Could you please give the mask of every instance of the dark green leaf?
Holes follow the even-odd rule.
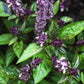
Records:
[[[32,27],[28,27],[30,28],[26,28],[23,32],[23,34],[25,34],[30,32],[34,30],[34,28]]]
[[[2,52],[0,50],[0,65],[4,65],[5,64],[4,61],[4,56]]]
[[[16,55],[15,55],[13,50],[11,45],[7,50],[6,53],[6,66],[9,66],[14,59]]]

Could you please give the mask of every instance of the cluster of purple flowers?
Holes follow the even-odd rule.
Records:
[[[57,25],[60,25],[61,26],[65,24],[65,22],[61,20],[57,20]]]
[[[69,68],[69,64],[68,63],[66,59],[65,61],[65,57],[61,57],[59,61],[57,56],[52,56],[52,61],[54,64],[54,68],[55,68],[59,71],[65,74],[67,69],[68,69],[68,70],[70,74],[69,75],[77,76],[78,74],[78,69],[76,68]]]
[[[28,81],[31,76],[31,74],[29,74],[30,68],[30,67],[27,63],[25,66],[24,65],[22,69],[21,67],[19,77],[22,81]]]
[[[65,74],[67,69],[68,69],[69,65],[67,61],[66,59],[65,61],[65,57],[61,57],[61,59],[59,61],[57,55],[56,57],[54,56],[52,57],[52,61],[54,64],[54,68],[59,69],[57,70]]]
[[[42,59],[40,58],[35,58],[35,59],[31,61],[30,66],[31,64],[31,67],[27,64],[23,66],[24,67],[20,69],[20,71],[19,78],[23,81],[28,81],[31,76],[32,76],[32,72],[33,70],[32,69],[37,67],[42,61]]]
[[[18,30],[18,27],[13,26],[15,27],[10,28],[10,30],[14,36],[15,35],[21,36],[21,34]]]
[[[42,59],[40,58],[35,58],[35,59],[31,61],[30,66],[31,64],[32,68],[36,68],[42,61]]]
[[[59,47],[61,47],[63,43],[63,41],[59,39],[53,39],[52,42],[52,46]]]
[[[65,11],[64,10],[68,11],[68,8],[71,3],[71,0],[61,0],[60,5],[61,11]]]
[[[78,74],[78,69],[76,68],[71,68],[73,69],[69,69],[70,75],[72,75],[77,76]]]
[[[82,41],[77,41],[76,44],[82,46],[80,45],[84,45],[84,40],[80,40]]]
[[[37,44],[41,44],[41,46],[46,42],[47,38],[47,34],[45,32],[44,34],[44,29],[47,23],[47,19],[48,20],[53,17],[53,11],[52,11],[54,0],[37,0],[38,7],[37,5],[38,11],[35,13],[37,14],[35,26],[35,32],[36,36]],[[40,41],[40,39],[41,39],[41,40]]]
[[[30,15],[31,11],[28,9],[24,10],[22,4],[17,0],[4,0],[8,3],[10,4],[8,6],[9,8],[10,6],[15,13],[17,17],[19,15],[20,16],[24,16],[24,14],[29,15]]]

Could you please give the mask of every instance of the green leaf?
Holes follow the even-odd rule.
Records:
[[[84,84],[84,72],[81,72],[81,80],[83,84]]]
[[[21,27],[21,31],[23,31],[25,29],[26,25],[26,20],[25,18],[24,22]]]
[[[32,4],[30,8],[31,10],[36,12],[37,10],[37,3],[35,2],[33,3]]]
[[[73,19],[72,18],[67,16],[63,16],[60,20],[64,21],[66,23],[73,21]]]
[[[65,26],[64,27],[60,35],[60,38],[63,39],[71,39],[75,37],[77,35],[84,30],[84,21],[79,21],[72,23]]]
[[[18,37],[15,37],[11,39],[9,43],[9,46],[16,42],[18,39]]]
[[[8,7],[6,3],[4,3],[4,2],[0,1],[0,17],[7,17],[10,16],[8,13],[5,13],[7,12],[10,10]],[[5,12],[5,11],[7,11]]]
[[[7,83],[9,80],[9,78],[4,76],[0,70],[0,84],[7,84]]]
[[[19,58],[21,54],[23,47],[23,41],[19,41],[21,42],[15,42],[13,46],[13,49],[17,57]]]
[[[25,50],[23,52],[21,56],[17,62],[17,64],[22,62],[30,58],[34,55],[41,51],[43,48],[39,48],[41,47],[39,46],[35,43],[30,43],[32,44],[29,44]]]
[[[18,27],[19,29],[21,25],[20,21],[17,25],[14,20],[12,20],[10,21],[5,18],[4,17],[3,22],[4,24],[9,31],[10,31],[10,27],[11,28],[14,26]]]
[[[9,16],[8,19],[9,20],[15,19],[17,16],[13,15],[11,16]]]
[[[56,15],[59,9],[60,0],[56,1],[54,4],[54,8],[52,10],[54,14],[55,15]]]
[[[28,27],[30,28],[26,28],[23,32],[23,34],[25,34],[30,32],[34,30],[34,28],[32,27]]]
[[[50,23],[49,31],[48,36],[49,34],[49,38],[54,39],[56,38],[57,34],[57,27],[56,29],[57,23],[54,21],[52,21],[51,25]]]
[[[0,65],[4,65],[5,64],[4,61],[4,56],[2,52],[0,50]]]
[[[46,77],[51,70],[51,66],[50,68],[45,60],[43,60],[41,64],[39,66],[38,65],[36,69],[33,69],[33,76],[35,84],[39,83],[40,81]],[[43,56],[44,56],[44,55],[43,54]]]
[[[7,67],[5,66],[1,67],[0,65],[0,71],[5,77],[6,78],[13,79],[14,80],[18,78],[18,74],[20,73],[19,68],[18,70],[15,66],[11,66]],[[6,84],[7,84],[7,83],[6,82]]]
[[[57,84],[62,84],[68,80],[68,77],[63,76],[62,78],[61,76],[61,78],[58,82]]]
[[[15,54],[12,48],[12,46],[11,46],[7,49],[6,54],[6,66],[9,66],[14,59],[16,55]]]
[[[10,40],[13,36],[12,34],[4,34],[0,35],[0,45],[4,45],[8,44]]]

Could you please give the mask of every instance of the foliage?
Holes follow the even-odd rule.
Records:
[[[66,10],[63,12],[66,14],[61,16],[61,15],[63,11],[60,11],[62,3],[63,3],[62,0],[55,0],[55,2],[50,3],[48,8],[49,8],[50,11],[53,12],[53,17],[48,19],[44,20],[47,16],[49,17],[49,10],[45,18],[41,15],[42,14],[43,8],[41,12],[40,10],[40,17],[44,19],[42,20],[46,22],[39,25],[35,25],[38,23],[42,22],[38,16],[39,15],[38,10],[42,9],[38,6],[40,4],[35,0],[30,0],[24,1],[26,0],[20,0],[20,1],[17,6],[18,6],[17,9],[19,10],[14,9],[13,6],[15,7],[16,2],[11,2],[11,0],[9,0],[9,2],[6,1],[8,0],[0,0],[0,26],[0,84],[84,84],[84,20],[81,21],[79,18],[76,22],[73,17],[68,16],[66,12],[65,12],[67,9],[63,9]],[[25,71],[25,73],[28,73],[28,81],[24,81],[20,80],[22,75],[22,72],[23,72]],[[28,69],[24,70],[23,69],[27,64],[30,66],[28,72],[26,72],[26,71]],[[43,61],[39,62],[36,63],[36,58],[41,58],[42,60]],[[40,26],[41,27],[46,24],[47,25],[43,28],[35,29],[35,26],[39,27]],[[66,68],[65,72],[61,71],[62,70],[65,68],[66,62],[68,68]],[[74,68],[75,72],[71,74],[70,70]],[[40,36],[42,35],[36,32],[39,32],[43,34],[43,36]],[[61,63],[65,62],[65,63],[64,67]],[[33,68],[32,65],[35,65],[36,67],[37,68]],[[48,6],[45,2],[44,5],[46,4],[46,8]],[[77,71],[77,73],[75,69],[79,70]],[[50,0],[46,0],[48,1],[52,1]],[[14,4],[10,4],[10,2],[12,3]],[[20,9],[19,7],[21,7],[21,11]],[[54,57],[56,58],[53,59],[53,57]],[[56,61],[54,62],[53,60],[54,60]],[[34,62],[34,64],[31,63]],[[51,7],[52,5],[52,8],[49,7]],[[76,75],[73,74],[75,73]],[[54,43],[53,41],[54,39]]]

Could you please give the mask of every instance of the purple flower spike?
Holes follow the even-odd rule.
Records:
[[[42,61],[42,59],[40,58],[35,58],[35,59],[31,61],[30,66],[31,64],[33,68],[36,68]]]
[[[54,0],[37,0],[37,5],[38,11],[35,13],[37,14],[35,26],[36,42],[36,43],[41,45],[42,47],[45,42],[46,42],[47,38],[47,34],[45,33],[44,32],[44,28],[46,27],[47,21],[48,20],[51,18],[53,18],[54,14],[53,14],[52,10],[54,6],[53,7]]]
[[[70,69],[69,68],[70,75],[72,75],[77,76],[78,74],[78,69],[76,68],[72,69],[74,68]]]
[[[59,39],[56,39],[52,40],[52,45],[56,47],[61,47],[63,43],[63,41]]]

